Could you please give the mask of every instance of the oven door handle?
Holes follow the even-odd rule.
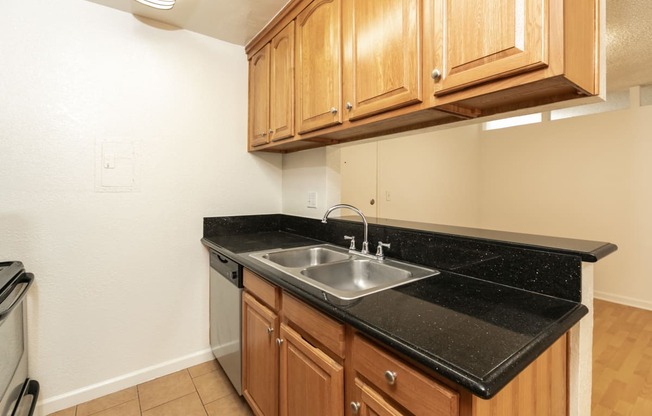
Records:
[[[0,323],[2,323],[15,307],[21,303],[30,287],[34,281],[34,275],[31,273],[25,273],[18,278],[14,284],[12,291],[0,305]],[[5,304],[9,304],[6,307]]]

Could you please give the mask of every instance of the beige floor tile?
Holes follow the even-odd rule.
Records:
[[[93,416],[141,416],[140,408],[138,400],[133,400],[127,402],[93,414]]]
[[[132,387],[99,398],[88,402],[83,403],[77,406],[77,411],[76,416],[87,416],[133,400],[138,400],[138,393],[136,387]]]
[[[160,405],[187,395],[195,391],[195,387],[187,370],[183,370],[142,384],[138,386],[138,391],[142,412]]]
[[[58,411],[54,413],[49,414],[48,416],[76,416],[76,406],[74,406],[69,408]]]
[[[249,408],[245,400],[236,394],[231,394],[210,403],[205,406],[208,416],[252,416],[253,414]]]
[[[227,377],[222,371],[214,371],[192,379],[194,383],[203,403],[207,404],[230,394],[236,394],[235,391]]]
[[[189,368],[188,369],[192,378],[196,378],[197,377],[213,371],[222,371],[221,368],[216,360],[212,360]]]
[[[143,412],[143,416],[206,416],[206,413],[197,392],[193,392],[193,393],[174,400],[172,401]]]

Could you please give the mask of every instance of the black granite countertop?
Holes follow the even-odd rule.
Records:
[[[586,314],[589,310],[578,302],[525,290],[444,270],[437,276],[347,302],[331,298],[320,291],[250,257],[248,252],[279,248],[287,248],[317,244],[321,241],[281,231],[252,232],[248,229],[242,233],[207,236],[201,240],[208,247],[216,250],[333,317],[349,324],[363,333],[384,343],[399,352],[485,399],[491,398]]]

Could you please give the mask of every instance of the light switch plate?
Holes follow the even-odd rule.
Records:
[[[314,192],[309,192],[308,195],[307,207],[310,208],[317,208],[317,192],[316,192],[312,191]]]

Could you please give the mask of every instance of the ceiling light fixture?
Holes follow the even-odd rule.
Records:
[[[176,0],[135,0],[140,3],[148,6],[154,8],[162,10],[167,10],[172,9],[174,5]]]

